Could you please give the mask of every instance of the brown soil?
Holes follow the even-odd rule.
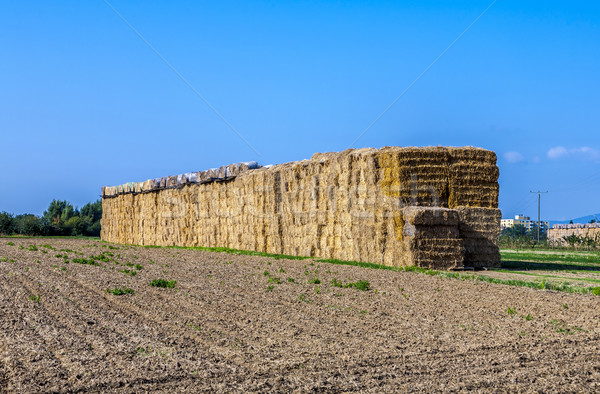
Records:
[[[153,249],[107,244],[90,240],[0,239],[0,391],[17,392],[138,391],[323,391],[327,392],[364,391],[374,392],[483,390],[487,391],[598,391],[600,379],[600,297],[594,297],[432,277],[414,273],[402,273],[312,262],[171,249]],[[74,258],[94,255],[110,251],[117,262],[101,262],[101,266],[64,263],[61,254]],[[367,280],[373,290],[366,291],[331,286],[333,278],[344,283]],[[174,289],[152,287],[147,284],[157,277],[177,281]],[[116,296],[105,291],[116,286],[132,288],[136,294]],[[121,272],[128,262],[144,266],[132,277]],[[269,283],[269,277],[279,277],[282,283]],[[31,244],[37,245],[38,251],[28,250]],[[320,284],[306,283],[318,277]]]

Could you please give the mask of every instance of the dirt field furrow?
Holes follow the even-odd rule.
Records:
[[[593,391],[600,380],[600,310],[597,297],[442,278],[406,272],[384,271],[316,262],[172,249],[158,249],[106,244],[99,241],[15,239],[0,239],[0,391],[18,392],[57,391],[103,391],[126,392],[151,391],[316,391],[323,392],[358,391],[373,392],[474,390],[483,391]],[[173,288],[150,287],[149,283],[156,279],[174,280]],[[106,289],[131,289],[133,294],[110,294]],[[365,291],[346,285],[361,281],[369,283]],[[77,264],[81,262],[95,261],[99,265]]]

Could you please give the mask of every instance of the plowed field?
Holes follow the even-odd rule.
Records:
[[[598,391],[600,379],[600,297],[433,277],[416,273],[387,271],[323,263],[310,260],[291,260],[190,250],[131,247],[88,240],[0,238],[0,391],[17,392],[138,391],[323,391],[327,392],[364,391],[377,392],[475,390],[492,391]],[[175,281],[173,289],[150,286],[151,280]],[[117,296],[120,289],[134,292]]]

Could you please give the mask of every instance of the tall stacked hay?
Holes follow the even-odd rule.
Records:
[[[111,242],[136,244],[223,247],[272,253],[374,262],[389,265],[416,265],[432,268],[450,268],[466,266],[499,266],[497,241],[500,217],[498,208],[498,172],[495,153],[477,148],[453,148],[439,147],[417,148],[386,147],[381,149],[348,150],[338,153],[317,153],[309,160],[256,169],[243,168],[232,172],[225,168],[195,173],[194,177],[167,177],[164,181],[156,180],[130,187],[103,187],[102,239]]]
[[[591,243],[596,245],[600,244],[600,223],[589,223],[585,224],[575,223],[570,224],[555,224],[552,228],[548,229],[548,236],[547,234],[548,241],[557,246],[567,246],[571,243],[575,246],[578,240],[582,240],[580,244],[587,245]],[[589,240],[593,242],[585,242]],[[573,238],[570,241],[569,238]]]

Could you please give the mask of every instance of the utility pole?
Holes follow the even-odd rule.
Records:
[[[537,235],[537,241],[539,244],[540,236],[540,229],[541,225],[540,214],[540,208],[541,194],[545,194],[549,192],[547,191],[543,192],[541,191],[533,192],[535,191],[530,191],[530,193],[538,194],[538,208]]]

